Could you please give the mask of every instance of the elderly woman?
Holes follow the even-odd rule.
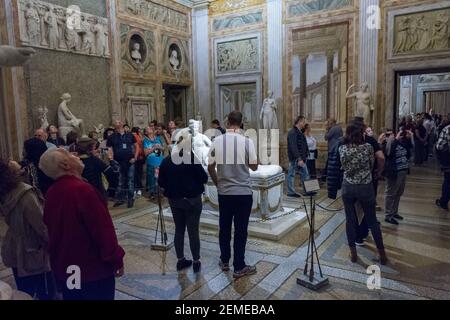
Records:
[[[85,166],[79,158],[62,148],[56,148],[47,151],[41,158],[39,166],[47,175],[56,181],[47,192],[44,210],[44,221],[48,228],[49,240],[49,249],[53,271],[62,291],[64,300],[114,300],[115,288],[115,277],[123,276],[124,270],[123,258],[125,253],[118,243],[112,219],[105,201],[92,185],[85,182],[82,175]],[[75,265],[81,270],[81,286],[77,288],[68,287],[67,280],[71,275],[67,273],[68,268]]]
[[[2,255],[3,263],[8,267],[12,268],[17,289],[41,300],[50,300],[55,298],[55,288],[50,267],[49,254],[47,250],[48,240],[47,229],[43,221],[43,214],[42,199],[39,192],[31,186],[20,182],[18,174],[20,169],[19,165],[12,161],[7,162],[0,159],[0,208],[0,213],[4,216],[8,229],[2,247]]]

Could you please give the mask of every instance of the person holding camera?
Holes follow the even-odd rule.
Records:
[[[306,124],[306,120],[304,116],[299,116],[296,120],[293,128],[289,131],[287,139],[288,145],[288,156],[290,164],[288,172],[287,180],[288,188],[288,192],[287,196],[292,197],[299,198],[300,196],[295,189],[295,176],[298,171],[301,175],[302,186],[305,180],[309,180],[310,178],[307,165],[307,161],[309,154],[308,145],[307,140],[303,132]]]
[[[386,159],[385,166],[383,174],[386,178],[385,201],[385,222],[395,225],[399,225],[398,220],[403,220],[402,216],[398,214],[399,205],[400,199],[404,192],[406,184],[406,178],[409,172],[410,166],[410,160],[412,147],[411,138],[413,134],[412,132],[401,127],[397,135],[394,134],[391,130],[387,130],[385,134],[380,137],[380,141],[384,147]]]
[[[160,136],[157,136],[154,129],[152,127],[148,127],[145,132],[145,136],[143,142],[144,154],[145,152],[147,167],[147,185],[150,199],[154,199],[157,192],[156,185],[155,170],[160,167],[163,160],[163,149],[164,151],[163,143]]]

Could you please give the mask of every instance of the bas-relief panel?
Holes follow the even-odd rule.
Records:
[[[188,32],[189,24],[189,18],[186,13],[164,6],[158,3],[147,0],[119,0],[119,12],[127,13],[145,20],[179,30],[184,32]]]
[[[450,13],[450,8],[447,8],[439,10],[419,12],[411,14],[399,15],[395,16],[394,21],[394,37],[393,54],[396,56],[412,54],[423,54],[450,50],[450,33],[449,29]]]
[[[236,14],[221,18],[217,18],[213,19],[212,27],[215,32],[224,30],[237,28],[250,25],[258,24],[263,22],[263,9],[258,11],[245,14]]]
[[[287,10],[287,16],[291,17],[294,16],[299,16],[316,13],[322,11],[327,11],[334,10],[346,7],[353,7],[354,3],[354,0],[299,0],[295,1],[292,1],[286,4]]]
[[[131,72],[139,72],[141,76],[144,73],[153,72],[156,70],[155,37],[152,31],[143,30],[138,28],[134,28],[128,25],[121,24],[120,28],[121,40],[121,57],[122,71]]]
[[[190,67],[191,69],[190,48],[190,44],[188,40],[182,39],[177,38],[167,34],[163,34],[161,38],[161,43],[160,48],[162,49],[160,61],[161,61],[162,75],[175,78],[177,81],[184,80],[190,80],[191,76]]]
[[[252,83],[248,84],[240,84],[220,85],[220,101],[222,120],[225,124],[226,120],[226,116],[235,110],[242,111],[244,118],[244,125],[246,129],[252,128],[257,129],[259,120],[259,108],[257,104],[257,94],[256,83]]]
[[[80,54],[106,57],[110,57],[109,42],[109,34],[108,19],[81,12],[80,8],[76,6],[69,7],[67,8],[44,2],[35,0],[19,0],[18,4],[19,20],[20,38],[22,45],[43,48],[60,51],[66,51]]]
[[[259,47],[259,39],[256,37],[251,38],[222,42],[217,42],[216,53],[217,60],[216,73],[219,74],[225,74],[239,72],[246,72],[259,71],[260,60]]]
[[[209,8],[209,11],[211,15],[216,14],[223,13],[235,10],[242,9],[252,6],[260,5],[265,3],[267,1],[265,0],[217,0],[211,4]]]
[[[151,120],[156,119],[157,116],[155,104],[155,90],[154,85],[146,83],[146,84],[141,83],[125,82],[124,85],[125,90],[125,94],[129,99],[126,112],[127,120],[131,120],[131,125],[142,128],[147,127]]]

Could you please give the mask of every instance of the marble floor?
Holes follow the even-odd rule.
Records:
[[[381,290],[368,290],[366,268],[374,263],[375,246],[370,237],[366,246],[358,250],[360,258],[357,264],[349,262],[345,233],[345,219],[340,201],[327,200],[325,190],[317,198],[321,206],[335,211],[318,210],[316,222],[317,229],[316,242],[323,272],[329,279],[330,284],[318,291],[312,291],[298,285],[296,281],[303,269],[307,251],[308,228],[306,223],[296,228],[279,242],[250,238],[247,247],[247,262],[257,266],[259,272],[254,276],[234,281],[231,273],[223,273],[218,267],[219,248],[217,230],[201,229],[203,270],[196,276],[191,269],[178,274],[175,269],[176,259],[174,249],[166,254],[150,249],[155,236],[157,206],[144,199],[138,200],[136,209],[130,210],[124,209],[111,211],[113,216],[119,240],[127,253],[125,261],[126,275],[117,282],[116,299],[123,300],[156,299],[187,300],[220,299],[277,300],[322,299],[450,299],[450,213],[436,207],[433,202],[440,194],[442,176],[436,166],[413,168],[408,180],[406,191],[400,206],[400,214],[406,218],[398,227],[384,223],[383,212],[379,214],[387,252],[390,259],[389,265],[381,267]],[[0,279],[13,285],[11,271],[0,264]],[[171,221],[167,221],[168,238],[173,238],[174,226]],[[285,198],[285,206],[298,207],[300,202]],[[383,182],[380,186],[379,204],[383,204]],[[5,227],[0,219],[0,235],[4,235]],[[186,254],[190,253],[186,238]]]

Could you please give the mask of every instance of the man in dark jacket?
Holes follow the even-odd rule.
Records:
[[[290,163],[287,179],[288,187],[288,197],[300,197],[300,195],[296,193],[295,188],[295,173],[300,172],[302,184],[310,178],[306,163],[309,153],[307,142],[306,138],[302,131],[305,126],[306,122],[304,116],[299,116],[296,120],[294,127],[289,131],[288,136],[288,156]]]

